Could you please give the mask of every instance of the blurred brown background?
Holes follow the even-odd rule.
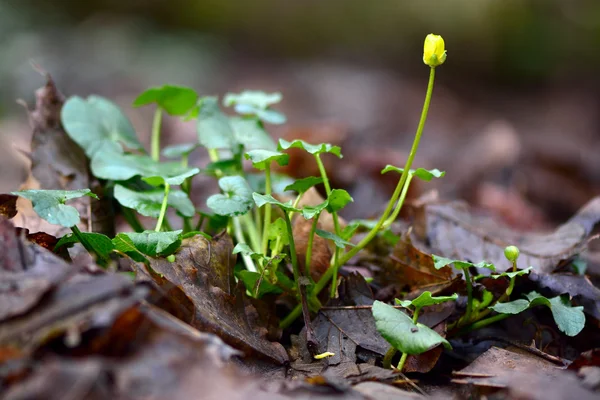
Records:
[[[388,163],[403,165],[417,124],[429,72],[422,62],[422,42],[428,32],[444,35],[449,59],[438,71],[432,106],[416,165],[448,171],[442,181],[414,187],[413,196],[435,187],[444,199],[463,198],[480,209],[499,215],[510,225],[524,229],[539,229],[561,222],[600,191],[599,77],[596,73],[600,59],[600,3],[596,1],[450,1],[344,0],[251,1],[197,0],[66,1],[0,0],[0,137],[5,145],[0,147],[1,192],[15,190],[26,175],[27,164],[16,148],[27,149],[30,133],[25,112],[14,100],[20,98],[32,105],[34,90],[43,84],[43,78],[31,66],[32,62],[50,72],[65,95],[102,94],[122,105],[143,138],[148,138],[151,110],[130,108],[131,101],[146,87],[171,83],[191,86],[203,95],[254,89],[283,92],[284,101],[278,108],[288,114],[288,125],[271,129],[275,135],[297,136],[313,142],[328,141],[343,145],[344,163],[330,163],[335,184],[350,189],[357,202],[347,211],[348,216],[366,217],[379,209],[393,183],[380,177],[379,170]],[[166,143],[188,142],[196,137],[193,123],[166,120]],[[291,173],[307,175],[301,164],[296,163]]]

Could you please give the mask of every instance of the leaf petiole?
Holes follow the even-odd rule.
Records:
[[[151,144],[151,156],[154,161],[159,161],[160,155],[160,135],[162,116],[162,108],[158,105],[154,114],[152,129]]]
[[[163,221],[164,221],[167,209],[169,193],[170,193],[170,184],[165,181],[164,195],[158,220],[155,229],[156,233],[160,231],[163,225]]]

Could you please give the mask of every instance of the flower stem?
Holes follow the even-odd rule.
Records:
[[[396,354],[397,353],[397,349],[395,347],[391,346],[386,353],[383,358],[382,363],[383,368],[388,369],[392,368],[391,367],[391,363],[393,358]]]
[[[289,242],[290,256],[291,257],[294,279],[297,285],[298,293],[301,294],[301,284],[300,279],[301,275],[299,267],[298,262],[297,254],[293,237],[291,221],[287,212],[288,211],[282,210],[283,212],[289,238]]]
[[[377,223],[372,229],[357,245],[337,259],[332,268],[328,268],[314,287],[312,294],[314,296],[318,295],[325,286],[339,266],[345,264],[369,243],[377,234],[387,219],[396,203],[407,180],[409,171],[417,151],[427,117],[429,107],[431,100],[435,77],[435,69],[430,67],[430,73],[426,95],[420,119],[413,144],[402,175],[386,208]],[[288,326],[300,315],[301,311],[300,305],[297,305],[285,319],[281,321],[280,326]]]
[[[155,229],[156,232],[159,232],[161,230],[166,213],[167,209],[169,193],[170,191],[170,187],[169,183],[165,182],[164,195],[158,220]]]
[[[391,216],[385,221],[382,227],[383,229],[387,229],[397,218],[400,212],[407,194],[413,176],[410,172],[401,193],[395,209]]]
[[[397,370],[401,372],[404,367],[406,361],[408,356],[408,353],[402,353],[402,354],[401,358],[397,367]]]
[[[265,204],[263,229],[262,244],[261,248],[262,254],[267,255],[269,229],[271,222],[271,204]],[[270,165],[266,165],[265,172],[265,192],[266,196],[271,195],[271,174]]]
[[[157,106],[154,115],[152,128],[151,145],[151,156],[154,161],[159,161],[160,155],[160,135],[162,115],[162,111],[161,107]]]

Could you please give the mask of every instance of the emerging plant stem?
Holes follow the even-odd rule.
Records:
[[[426,95],[419,123],[410,153],[406,163],[401,177],[389,203],[377,223],[369,233],[354,247],[335,261],[334,266],[326,271],[314,287],[312,294],[314,296],[318,295],[330,279],[335,270],[337,273],[337,268],[347,262],[368,244],[377,234],[387,219],[396,203],[407,180],[409,171],[417,151],[427,117],[429,107],[431,100],[435,77],[435,68],[430,68],[430,73]],[[285,319],[281,321],[280,326],[284,327],[288,326],[300,315],[301,311],[300,305],[297,305]]]
[[[401,372],[404,367],[406,361],[408,356],[408,353],[402,353],[402,354],[401,358],[397,367],[397,370]]]
[[[169,193],[170,193],[170,184],[166,182],[165,181],[164,195],[158,220],[155,229],[156,232],[159,232],[161,230],[166,213],[167,209]]]
[[[332,276],[332,281],[330,297],[335,298],[337,286],[337,281],[338,271],[340,264],[338,261],[339,257],[339,249],[336,245],[334,252],[331,268],[333,269]],[[319,169],[322,178],[326,193],[328,199],[331,193],[331,188],[327,174],[324,166],[319,154],[315,154],[315,159]],[[337,213],[333,212],[332,217],[334,225],[335,234],[340,236],[340,230],[339,219]]]
[[[411,173],[409,173],[403,188],[395,209],[391,216],[385,221],[382,227],[386,229],[396,220],[401,210],[409,188],[409,186],[412,180],[413,176]]]
[[[312,247],[313,245],[315,232],[317,228],[318,222],[319,216],[320,218],[320,213],[313,217],[313,220],[311,225],[311,229],[309,233],[306,252],[305,265],[305,273],[307,277],[310,277],[311,266],[312,256]]]
[[[160,155],[160,135],[162,115],[162,108],[159,106],[157,106],[154,116],[153,121],[151,139],[151,156],[154,161],[159,161]]]
[[[262,254],[267,255],[268,243],[269,229],[271,222],[271,204],[265,204],[264,219],[263,231],[262,242],[262,246],[260,250],[262,250]],[[267,196],[271,195],[271,176],[270,165],[266,165],[265,172],[265,193]]]
[[[233,225],[233,231],[236,239],[238,243],[246,243],[243,235],[242,230],[241,224],[239,218],[241,217],[232,217],[230,219]],[[253,272],[257,272],[257,269],[251,257],[247,255],[242,254],[242,258],[246,266],[246,270]]]

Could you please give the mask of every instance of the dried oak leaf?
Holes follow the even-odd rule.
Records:
[[[166,283],[177,286],[195,306],[195,312],[192,319],[188,322],[199,330],[216,334],[230,345],[243,351],[247,357],[257,357],[281,364],[288,362],[288,357],[281,343],[270,341],[268,336],[269,330],[264,321],[265,319],[247,297],[243,286],[235,284],[233,269],[235,265],[235,257],[232,253],[233,245],[231,238],[226,235],[218,235],[210,241],[201,236],[196,236],[185,241],[176,253],[176,261],[171,263],[164,259],[154,259],[150,261],[151,268],[146,272],[164,289]],[[145,270],[144,264],[135,264],[139,270]],[[172,290],[165,295],[175,294]]]
[[[561,260],[565,260],[578,253],[586,246],[588,237],[596,224],[600,221],[600,197],[596,197],[589,202],[571,219],[551,233],[525,233],[514,231],[502,226],[492,219],[473,215],[463,203],[435,204],[426,204],[417,209],[414,236],[430,246],[433,253],[447,257],[478,262],[483,260],[495,264],[497,268],[508,267],[508,261],[504,258],[503,250],[508,245],[517,245],[520,250],[519,266],[533,266],[534,271],[541,274],[551,273]],[[482,270],[483,274],[488,270]]]

